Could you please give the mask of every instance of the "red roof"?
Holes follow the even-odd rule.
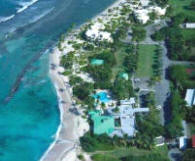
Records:
[[[192,147],[195,148],[195,135],[193,135],[192,138]]]
[[[195,69],[193,68],[187,68],[186,70],[187,74],[193,74],[195,71]]]

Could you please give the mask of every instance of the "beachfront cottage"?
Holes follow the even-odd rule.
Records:
[[[98,135],[103,134],[107,134],[107,135],[111,134],[114,130],[114,117],[110,116],[101,115],[101,112],[97,110],[95,111],[93,111],[89,112],[90,117],[93,123],[93,133]]]
[[[134,14],[138,21],[142,23],[142,24],[146,24],[150,19],[149,13],[155,12],[158,16],[160,16],[165,15],[166,11],[166,8],[161,8],[157,6],[148,6],[150,7],[142,8],[134,10]]]
[[[195,89],[187,89],[186,93],[185,100],[187,104],[187,106],[191,107],[191,106],[195,105]]]
[[[85,33],[88,39],[93,40],[97,40],[101,41],[105,40],[109,42],[112,42],[113,41],[111,35],[111,33],[104,31],[105,27],[102,23],[96,22],[94,24],[90,26],[90,28],[85,32],[87,33]]]

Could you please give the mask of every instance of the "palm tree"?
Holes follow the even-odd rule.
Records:
[[[104,111],[105,107],[105,103],[103,101],[101,104],[101,107]]]
[[[99,104],[100,101],[97,97],[96,103]]]

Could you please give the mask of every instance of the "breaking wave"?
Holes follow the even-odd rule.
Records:
[[[10,20],[14,18],[16,14],[18,14],[22,12],[37,2],[39,0],[33,0],[29,2],[19,2],[19,4],[17,5],[21,6],[21,7],[17,9],[16,13],[6,17],[1,17],[0,15],[0,23],[2,23]]]
[[[0,23],[5,22],[15,17],[14,13],[13,15],[6,17],[0,17]]]
[[[21,13],[22,12],[32,5],[38,1],[39,0],[33,0],[29,2],[21,2],[18,4],[22,7],[18,9],[17,12],[17,13]]]

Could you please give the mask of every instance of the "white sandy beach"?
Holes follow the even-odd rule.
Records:
[[[59,71],[62,69],[59,67],[60,57],[60,53],[56,48],[53,53],[50,54],[50,64],[52,64],[56,66],[56,68],[50,68],[50,75],[56,89],[58,97],[59,102],[60,114],[60,118],[61,122],[58,128],[58,130],[55,137],[55,141],[51,144],[49,148],[46,152],[41,159],[41,161],[66,161],[64,160],[71,161],[76,161],[77,159],[77,153],[79,150],[79,137],[84,133],[83,129],[88,130],[87,122],[79,116],[77,116],[69,111],[69,110],[72,106],[71,93],[68,84],[66,83],[67,81],[63,75],[59,74]],[[62,89],[65,91],[60,91],[60,89]]]

